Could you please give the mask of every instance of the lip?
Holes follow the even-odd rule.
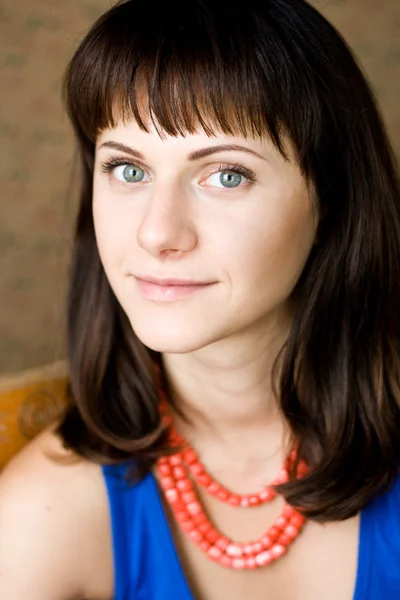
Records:
[[[204,289],[213,285],[217,282],[208,282],[191,280],[172,277],[158,277],[151,275],[134,275],[137,286],[146,299],[157,302],[171,302],[190,297]]]
[[[133,276],[139,280],[148,282],[156,284],[162,286],[185,286],[202,285],[206,285],[215,282],[199,281],[188,279],[172,277],[157,276],[149,275],[144,275],[138,274]]]

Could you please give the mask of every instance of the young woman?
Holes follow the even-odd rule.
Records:
[[[390,600],[400,597],[400,327],[400,214],[399,189],[392,153],[373,96],[348,47],[334,28],[304,0],[200,0],[145,3],[135,0],[119,2],[96,22],[75,53],[66,74],[66,104],[78,140],[82,171],[82,187],[69,292],[68,339],[71,405],[62,422],[29,445],[3,473],[0,489],[0,584],[2,600],[244,600]]]

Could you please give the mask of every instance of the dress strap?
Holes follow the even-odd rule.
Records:
[[[377,496],[369,503],[361,513],[358,569],[356,589],[353,600],[371,600],[400,598],[400,475],[390,490],[383,495]]]
[[[124,478],[126,469],[112,465],[102,467],[103,474],[109,501],[110,521],[112,537],[114,575],[114,600],[130,600],[129,593],[130,582],[129,563],[129,554],[128,531],[126,525],[127,520],[126,509],[126,501],[125,497],[127,488],[127,484]]]
[[[189,587],[182,569],[167,520],[154,476],[149,474],[137,484],[131,484],[124,478],[126,467],[107,466],[103,469],[109,500],[113,542],[114,564],[114,600],[193,600]]]

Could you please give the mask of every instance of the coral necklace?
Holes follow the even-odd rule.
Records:
[[[224,567],[239,569],[254,569],[268,565],[285,554],[290,544],[298,537],[306,518],[285,502],[281,514],[272,526],[257,540],[245,543],[235,542],[218,532],[207,517],[195,491],[195,483],[205,489],[207,493],[233,506],[242,507],[252,507],[272,501],[278,494],[269,486],[257,493],[243,495],[232,493],[212,478],[200,461],[195,451],[173,430],[170,437],[170,444],[181,448],[174,455],[158,458],[157,465],[164,494],[181,529],[208,557]],[[296,453],[293,449],[273,485],[288,482],[288,470],[290,463],[296,459]],[[298,478],[307,473],[307,465],[300,460],[297,473]]]

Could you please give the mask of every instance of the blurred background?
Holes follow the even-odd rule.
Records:
[[[74,142],[60,99],[60,87],[63,71],[76,46],[91,24],[112,2],[103,0],[0,0],[0,373],[12,373],[57,360],[64,357],[64,318],[66,281],[76,203],[77,182],[73,178]],[[340,30],[355,52],[377,95],[396,153],[400,158],[400,76],[400,0],[311,0],[313,4]]]

